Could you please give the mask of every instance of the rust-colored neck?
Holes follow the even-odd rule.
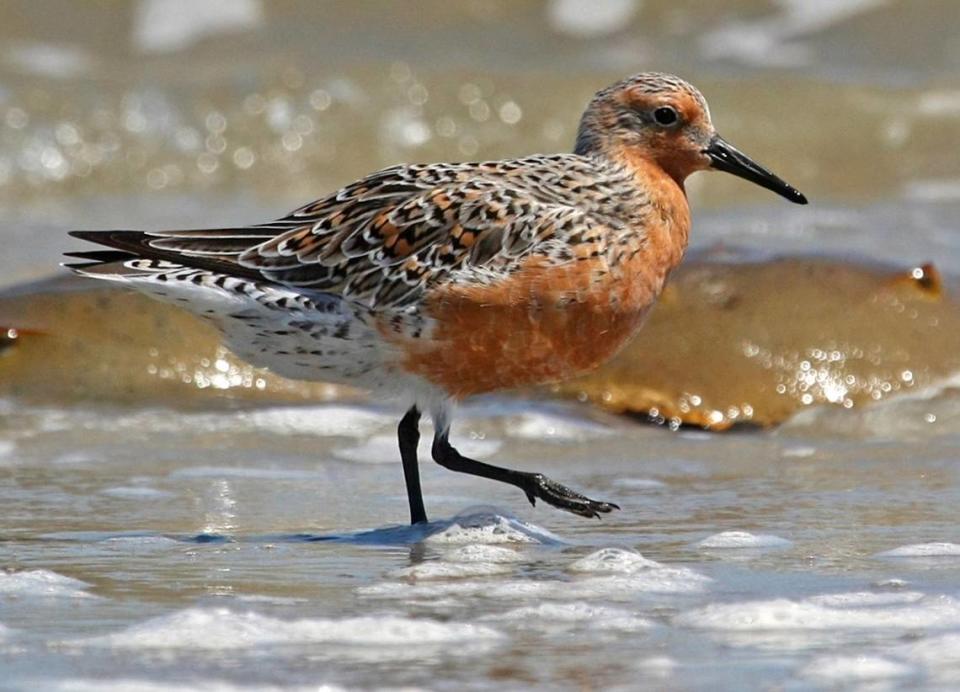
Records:
[[[687,247],[691,222],[689,206],[683,183],[686,176],[668,172],[660,164],[630,150],[619,153],[619,162],[631,171],[638,186],[648,197],[651,209],[650,215],[646,220],[644,231],[654,256],[649,258],[655,260],[656,264],[663,269],[663,278],[680,262]]]

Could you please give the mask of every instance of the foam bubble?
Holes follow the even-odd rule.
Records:
[[[587,599],[610,598],[616,599],[633,597],[642,594],[686,594],[703,592],[712,579],[687,568],[661,567],[627,576],[600,576],[581,579],[566,583],[558,583],[552,594],[556,598],[576,598]]]
[[[836,594],[824,604],[824,596],[798,601],[783,599],[714,604],[678,615],[674,619],[675,624],[700,629],[739,631],[869,629],[901,631],[907,629],[960,627],[960,601],[948,596],[926,596],[914,602],[889,604],[885,607],[873,607],[876,602],[857,594],[845,600],[843,594]]]
[[[451,562],[443,560],[433,560],[396,570],[390,573],[392,577],[416,580],[445,579],[486,576],[491,576],[511,572],[513,568],[510,564],[500,563],[470,562],[469,563]]]
[[[960,556],[960,544],[945,542],[930,542],[932,543],[914,544],[903,546],[886,551],[877,554],[878,557],[895,557],[899,558],[932,557],[956,557]]]
[[[568,597],[590,597],[619,596],[640,593],[692,593],[702,591],[712,579],[689,568],[667,566],[645,558],[637,552],[616,548],[605,548],[577,560],[567,566],[570,572],[589,576],[566,584],[564,590]]]
[[[390,526],[334,537],[339,542],[385,545],[410,544],[425,542],[435,547],[517,543],[527,543],[556,545],[564,543],[561,539],[547,530],[527,523],[491,507],[475,506],[469,508],[452,518],[411,525]]]
[[[704,549],[743,549],[778,548],[792,546],[792,541],[773,535],[763,534],[755,534],[739,531],[728,531],[712,535],[696,543],[696,547]]]
[[[458,578],[499,575],[513,571],[513,564],[523,559],[522,555],[515,550],[494,545],[470,544],[446,552],[441,560],[427,561],[391,572],[389,576],[416,580]]]
[[[511,622],[513,626],[534,629],[567,629],[571,626],[579,624],[587,624],[591,629],[629,631],[642,631],[654,626],[653,622],[623,609],[604,606],[582,601],[576,601],[565,603],[542,603],[535,606],[524,606],[501,613],[486,616],[482,620]]]
[[[322,643],[382,647],[410,647],[499,640],[504,636],[490,627],[466,623],[453,623],[393,616],[367,616],[338,619],[317,618],[313,619],[282,620],[250,612],[234,612],[226,608],[191,608],[148,620],[113,634],[72,641],[72,645],[127,649],[172,649],[217,650],[252,649],[260,646]]]
[[[910,676],[916,673],[913,667],[884,657],[873,655],[847,656],[838,655],[817,657],[800,672],[804,677],[816,679],[819,683],[844,684]]]
[[[523,543],[545,543],[549,544],[562,542],[558,537],[546,530],[524,522],[514,517],[504,516],[492,510],[483,510],[471,509],[453,518],[450,525],[426,538],[424,542],[435,545],[498,544]]]
[[[633,551],[616,548],[604,548],[577,560],[570,564],[568,568],[571,572],[593,573],[633,574],[645,570],[660,568],[661,564],[643,557],[640,553]]]
[[[834,608],[853,607],[869,607],[919,602],[924,598],[924,594],[919,592],[886,592],[882,593],[868,592],[852,592],[850,593],[827,594],[810,597],[808,601],[815,604]]]
[[[38,597],[77,598],[95,598],[85,590],[91,585],[80,580],[61,575],[55,572],[43,569],[14,572],[0,572],[0,596],[9,597]]]
[[[482,544],[469,544],[447,552],[444,556],[449,561],[470,563],[474,562],[497,563],[506,563],[517,562],[523,560],[523,555],[514,549]]]
[[[508,579],[488,580],[467,579],[454,581],[386,582],[356,588],[356,594],[366,597],[423,601],[429,603],[442,599],[457,599],[482,598],[497,601],[524,601],[549,599],[561,601],[629,598],[641,594],[681,594],[702,592],[712,580],[688,568],[669,567],[653,563],[656,567],[627,574],[579,574],[577,578],[569,580]]]
[[[364,597],[421,601],[431,604],[445,600],[461,601],[467,598],[484,598],[498,601],[539,599],[551,597],[556,591],[555,583],[543,580],[500,579],[495,581],[466,579],[455,581],[440,581],[419,583],[399,582],[385,582],[356,588],[356,593]]]

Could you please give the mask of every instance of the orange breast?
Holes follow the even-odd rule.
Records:
[[[559,380],[593,368],[614,354],[639,325],[644,311],[640,309],[611,309],[609,297],[597,292],[586,294],[587,272],[579,267],[546,270],[532,266],[505,282],[494,286],[453,286],[443,288],[429,298],[425,311],[436,321],[436,328],[429,342],[404,342],[404,369],[424,377],[456,397]],[[580,289],[582,302],[567,302],[575,298]]]
[[[385,338],[397,344],[405,355],[400,367],[428,380],[456,398],[502,389],[549,383],[589,371],[616,354],[636,331],[659,293],[670,270],[679,263],[687,242],[689,214],[683,190],[661,172],[659,180],[645,182],[658,188],[653,196],[664,202],[653,206],[652,216],[640,232],[632,232],[620,241],[608,237],[609,246],[619,248],[619,254],[601,253],[601,257],[588,257],[557,266],[541,256],[531,256],[520,269],[499,282],[470,284],[463,281],[440,286],[427,294],[422,311],[437,324],[429,339],[403,338],[385,327],[381,330]]]

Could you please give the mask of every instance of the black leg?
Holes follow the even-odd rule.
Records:
[[[411,524],[423,523],[427,521],[422,495],[418,467],[417,449],[420,436],[418,426],[421,415],[417,407],[413,405],[401,420],[398,429],[399,446],[401,455],[411,517]]]
[[[592,500],[554,481],[539,473],[522,472],[495,466],[464,457],[450,445],[446,434],[439,434],[433,439],[432,454],[435,461],[450,470],[479,476],[516,486],[525,492],[530,503],[535,506],[536,497],[561,509],[586,517],[599,517],[600,513],[607,513],[620,508],[616,504]]]

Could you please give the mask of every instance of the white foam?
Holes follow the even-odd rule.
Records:
[[[503,563],[469,562],[470,563],[452,562],[441,560],[431,560],[407,567],[395,570],[390,573],[391,577],[415,580],[448,579],[499,575],[513,571],[513,566]]]
[[[635,632],[649,629],[655,626],[653,622],[623,609],[604,606],[582,601],[563,603],[541,603],[537,605],[520,607],[501,613],[485,616],[482,620],[509,622],[515,627],[546,630],[567,629],[571,626],[579,624],[587,624],[591,629],[627,631]]]
[[[95,598],[85,590],[90,587],[88,583],[44,569],[38,569],[15,572],[0,572],[0,596],[19,598],[28,597]]]
[[[390,581],[356,588],[356,593],[364,597],[421,601],[428,605],[441,599],[459,599],[482,598],[498,602],[513,601],[550,600],[563,601],[631,598],[643,594],[686,594],[703,592],[712,579],[687,568],[668,567],[653,562],[657,566],[627,574],[619,573],[595,574],[581,573],[571,580],[503,578],[494,580],[474,579],[421,581],[416,582]]]
[[[334,619],[319,618],[291,620],[282,620],[250,612],[234,612],[226,608],[191,608],[148,620],[113,634],[77,640],[68,643],[76,646],[118,649],[170,649],[215,650],[253,649],[263,646],[319,643],[379,647],[410,647],[500,640],[504,636],[491,627],[466,623],[453,623],[394,616],[369,616]]]
[[[426,538],[424,542],[435,545],[499,544],[522,543],[558,543],[562,542],[558,537],[546,530],[521,521],[513,517],[504,516],[491,510],[483,511],[471,509],[452,519],[450,525]]]
[[[637,552],[616,548],[605,548],[577,560],[568,566],[568,571],[581,575],[590,575],[565,584],[565,597],[598,597],[609,596],[616,597],[642,593],[695,593],[703,591],[712,580],[690,568],[668,566],[645,558]]]
[[[199,3],[194,0],[140,0],[135,15],[132,40],[135,46],[143,52],[155,52],[180,50],[205,37],[217,34],[254,28],[262,22],[263,10],[260,0],[205,0]]]
[[[827,594],[810,597],[808,601],[815,604],[834,608],[853,607],[869,607],[891,605],[918,602],[924,598],[924,594],[919,592],[851,592],[849,593]]]
[[[687,594],[704,592],[711,582],[710,578],[684,567],[662,567],[626,576],[596,576],[572,581],[556,587],[551,595],[555,598],[578,598],[587,599],[610,598],[621,599],[646,594]]]
[[[523,559],[522,555],[515,550],[494,545],[476,544],[469,544],[446,552],[441,560],[428,561],[390,572],[391,577],[416,580],[462,578],[498,575],[513,571],[515,563]]]
[[[633,551],[616,548],[604,548],[577,560],[569,565],[568,570],[576,573],[631,574],[646,570],[661,568],[661,564],[643,557],[640,553]]]
[[[527,440],[564,442],[578,442],[611,435],[612,431],[608,428],[588,421],[539,412],[529,412],[511,416],[506,423],[506,433],[512,437]]]
[[[676,625],[702,629],[736,631],[762,631],[862,629],[884,629],[896,631],[924,628],[943,628],[960,627],[960,601],[950,596],[926,596],[914,602],[889,604],[885,607],[873,607],[873,603],[865,603],[861,595],[850,597],[849,603],[844,603],[843,594],[833,595],[833,605],[824,605],[822,595],[819,602],[809,599],[798,601],[782,599],[715,604],[683,613],[673,618]]]
[[[415,583],[394,581],[380,583],[356,588],[356,593],[361,596],[394,600],[398,599],[423,602],[430,605],[439,602],[461,601],[466,598],[485,598],[500,602],[505,601],[539,599],[551,597],[556,590],[555,583],[543,580],[524,579],[466,580],[422,582]]]
[[[708,549],[742,549],[779,548],[791,546],[792,542],[788,540],[774,535],[762,534],[755,534],[739,531],[728,531],[712,535],[696,543],[697,548]]]
[[[821,683],[836,685],[904,677],[916,674],[914,667],[881,656],[871,655],[849,656],[839,655],[819,656],[802,669],[801,676],[808,678],[812,678]]]
[[[921,544],[913,544],[900,547],[876,554],[880,557],[914,558],[935,557],[956,557],[960,556],[960,544],[945,542],[933,542]]]
[[[476,562],[489,563],[511,563],[523,560],[523,555],[515,549],[483,544],[469,544],[447,552],[444,556],[445,559],[455,562],[472,563]]]

